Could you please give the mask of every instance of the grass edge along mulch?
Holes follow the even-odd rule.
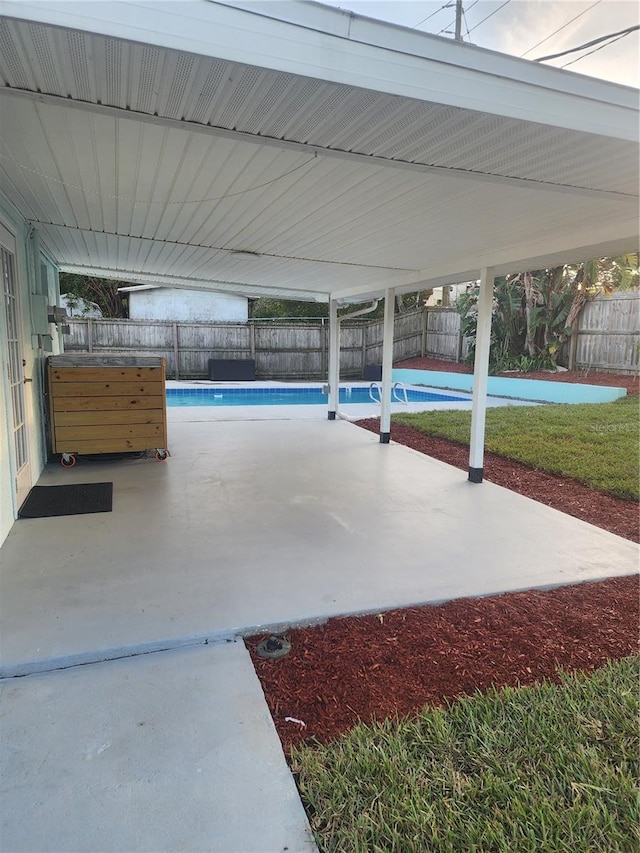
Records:
[[[362,722],[415,715],[425,706],[440,706],[491,687],[516,686],[556,680],[558,671],[589,671],[638,652],[638,639],[640,578],[636,573],[624,576],[551,588],[455,599],[443,603],[388,610],[383,613],[334,617],[319,625],[287,631],[291,652],[279,660],[265,660],[256,653],[261,635],[244,638],[285,752],[302,742],[329,743]]]
[[[298,746],[292,753],[293,770],[321,853],[432,853],[456,853],[463,850],[532,853],[638,851],[640,819],[637,794],[638,764],[638,658],[634,656],[611,662],[591,673],[560,674],[560,684],[545,681],[528,687],[495,689],[460,700],[444,708],[427,708],[412,718],[360,724],[329,746]]]
[[[638,501],[639,496],[638,470],[640,466],[638,417],[640,413],[637,397],[626,397],[611,403],[587,404],[557,404],[550,406],[510,406],[487,409],[485,444],[487,450],[535,469],[566,477],[619,498]],[[428,411],[393,415],[393,422],[411,427],[423,433],[469,445],[471,413],[464,411]]]

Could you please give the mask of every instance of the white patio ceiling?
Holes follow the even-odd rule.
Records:
[[[487,265],[499,272],[635,250],[638,240],[638,103],[635,91],[349,15],[308,3],[215,3],[202,0],[156,3],[5,3],[0,27],[1,189],[40,231],[41,241],[62,268],[154,283],[248,294],[322,299],[470,279]]]

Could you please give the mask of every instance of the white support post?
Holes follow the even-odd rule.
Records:
[[[470,482],[481,483],[483,479],[483,467],[487,389],[494,283],[494,268],[482,268],[478,307],[475,354],[472,411],[468,478]]]
[[[340,326],[338,320],[338,307],[336,299],[330,299],[329,308],[329,337],[328,370],[329,399],[327,416],[329,420],[335,420],[339,401],[339,381],[340,349]]]
[[[380,442],[387,445],[390,440],[391,394],[391,387],[393,356],[394,332],[395,289],[391,288],[385,291],[383,336],[382,377],[381,400]]]

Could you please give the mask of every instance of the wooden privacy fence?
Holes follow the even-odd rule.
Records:
[[[616,292],[611,297],[599,296],[587,303],[580,316],[574,345],[570,349],[570,366],[579,369],[596,369],[619,372],[639,373],[640,367],[640,293],[636,291]]]
[[[74,318],[68,320],[70,332],[65,338],[65,352],[90,352],[98,354],[132,354],[162,356],[167,360],[167,377],[183,379],[207,377],[209,358],[256,359],[256,376],[263,379],[326,378],[328,370],[328,353],[329,333],[327,321],[311,323],[292,322],[252,321],[248,323],[195,323]],[[382,363],[383,321],[353,322],[343,325],[341,332],[341,376],[361,377],[365,365]],[[424,315],[421,309],[396,316],[394,339],[394,361],[422,354],[424,343]]]
[[[219,323],[190,323],[74,318],[69,320],[70,333],[65,340],[65,352],[162,355],[167,361],[167,375],[172,378],[195,378],[208,376],[208,358],[255,358],[257,376],[261,378],[326,378],[328,368],[328,322],[322,321],[313,323],[256,321],[241,324]],[[588,303],[580,315],[572,346],[567,348],[570,366],[574,368],[636,373],[640,370],[640,296],[637,290],[617,293],[610,297],[600,296]],[[469,342],[460,335],[460,318],[455,308],[430,307],[395,316],[394,361],[422,355],[452,361],[462,361],[466,356]],[[341,327],[341,376],[361,377],[365,364],[381,364],[383,321],[352,322]]]
[[[423,354],[435,358],[458,362],[465,359],[468,349],[467,339],[462,336],[460,330],[460,317],[456,309],[447,307],[426,308],[424,324],[425,329]]]
[[[566,363],[570,369],[595,370],[628,373],[638,373],[640,369],[640,293],[636,291],[616,292],[610,297],[601,295],[587,303],[579,317],[576,329],[566,349]],[[459,362],[465,358],[468,350],[468,341],[460,335],[460,318],[455,308],[426,308],[424,353],[428,356]]]

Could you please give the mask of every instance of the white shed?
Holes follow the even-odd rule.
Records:
[[[241,296],[195,290],[189,290],[151,285],[137,285],[119,288],[119,293],[127,294],[129,301],[129,319],[189,322],[246,322],[248,318],[248,298]]]

